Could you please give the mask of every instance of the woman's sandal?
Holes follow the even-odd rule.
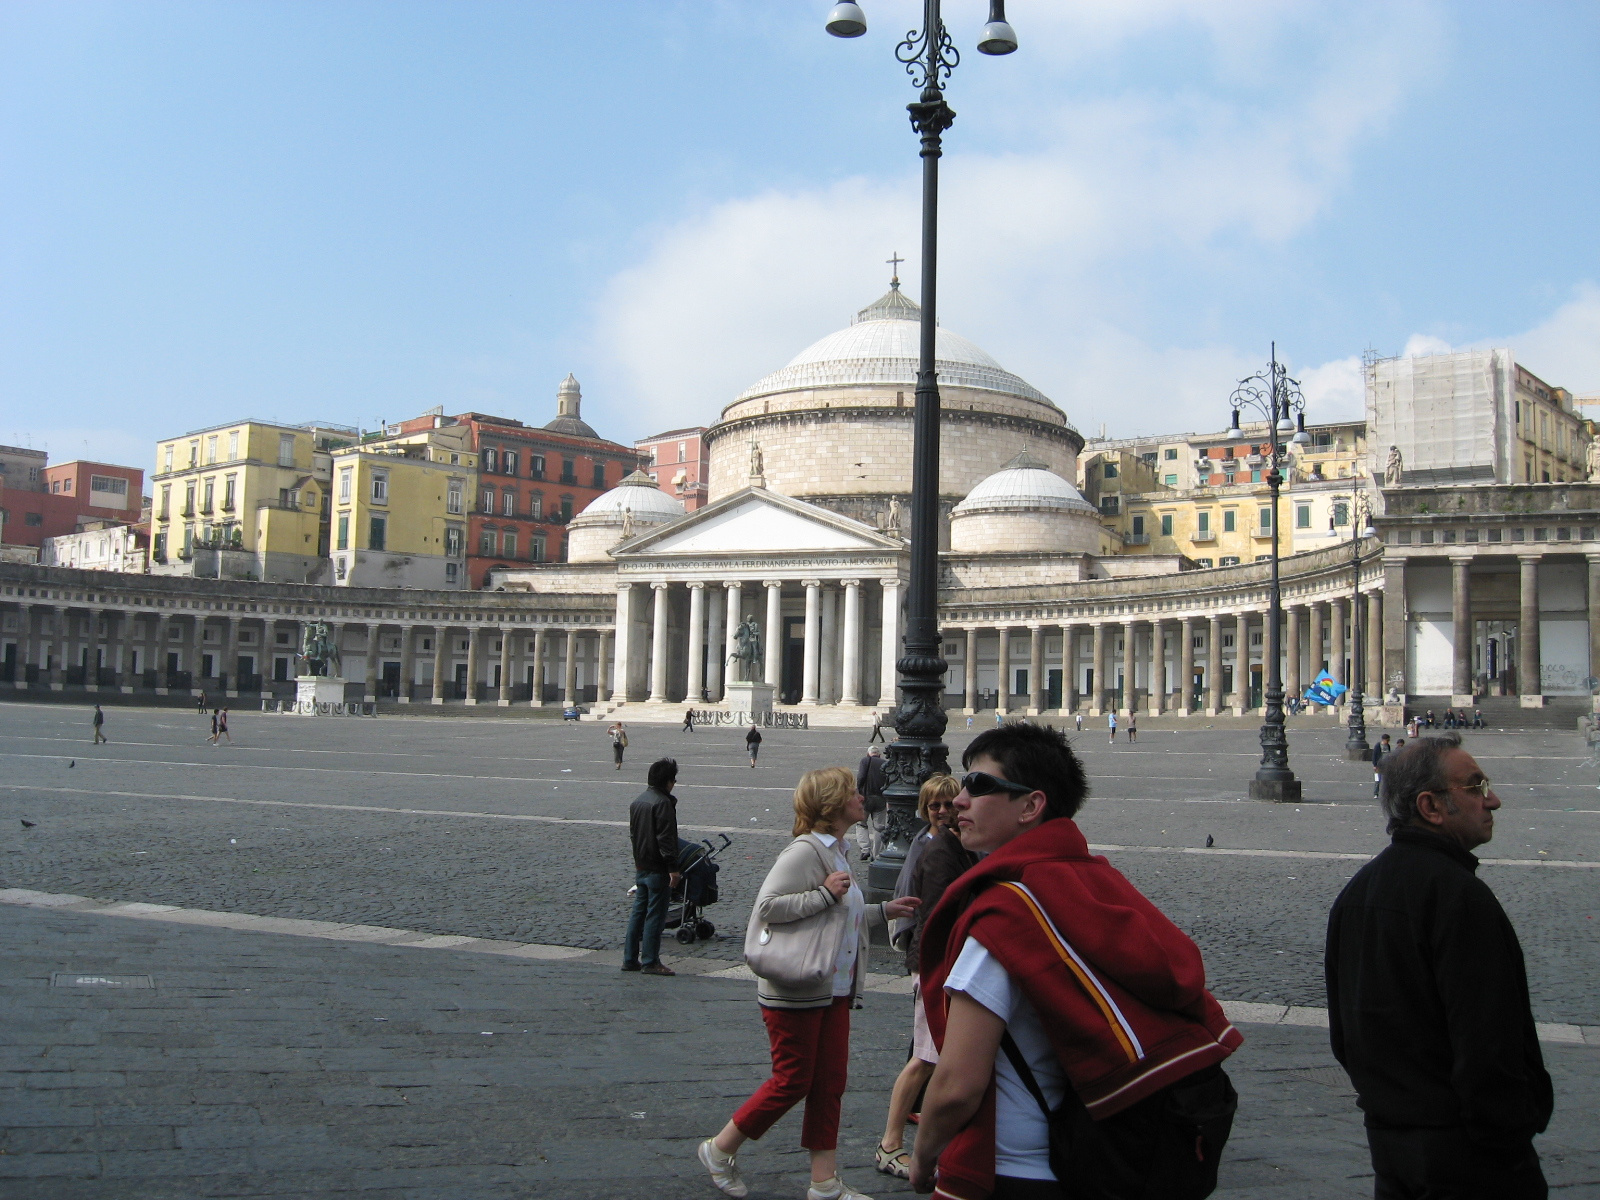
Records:
[[[903,1179],[909,1179],[909,1153],[903,1148],[892,1151],[886,1150],[880,1143],[876,1148],[875,1156],[877,1172]]]

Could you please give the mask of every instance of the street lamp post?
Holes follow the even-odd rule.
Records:
[[[1280,535],[1279,500],[1283,479],[1280,467],[1289,454],[1279,435],[1293,432],[1293,445],[1307,445],[1310,439],[1304,428],[1304,402],[1298,383],[1287,375],[1286,366],[1277,361],[1274,342],[1269,370],[1241,380],[1230,399],[1232,419],[1229,435],[1234,440],[1243,436],[1239,415],[1246,409],[1258,411],[1266,419],[1270,450],[1268,476],[1271,521],[1270,592],[1267,646],[1268,664],[1264,722],[1260,734],[1262,761],[1250,786],[1251,798],[1276,802],[1299,802],[1303,788],[1289,767],[1284,713],[1281,662],[1282,609],[1280,579]]]
[[[1358,490],[1353,496],[1350,516],[1353,578],[1351,607],[1352,649],[1349,689],[1348,735],[1345,748],[1348,761],[1368,761],[1371,757],[1371,749],[1367,741],[1364,713],[1364,622],[1361,610],[1361,590],[1360,573],[1362,560],[1360,549],[1362,539],[1376,536],[1370,517],[1370,505],[1365,495]]]
[[[944,85],[961,58],[941,18],[941,0],[925,0],[922,29],[910,31],[895,49],[920,96],[907,106],[913,128],[920,138],[922,167],[920,341],[914,404],[910,550],[910,576],[906,593],[904,652],[898,661],[899,702],[893,718],[898,738],[885,749],[887,816],[883,847],[869,869],[868,887],[880,896],[892,893],[917,823],[916,800],[921,783],[932,773],[948,771],[948,747],[942,742],[947,723],[943,699],[947,663],[942,659],[937,613],[940,398],[936,377],[938,168],[944,131],[952,126],[955,114],[944,98]],[[981,53],[1006,55],[1017,49],[1014,33],[1005,19],[1004,0],[990,0],[990,16],[977,45]],[[847,2],[833,6],[826,23],[829,34],[854,38],[866,32],[866,18],[859,4]],[[893,629],[893,620],[886,616],[885,629]]]

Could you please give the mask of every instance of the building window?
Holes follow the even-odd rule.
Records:
[[[352,492],[352,469],[346,468],[340,471],[338,498],[341,502],[350,502]]]
[[[225,477],[224,484],[224,494],[223,507],[225,511],[233,511],[235,507],[237,476],[231,475]]]
[[[1259,529],[1264,532],[1270,532],[1272,529],[1272,509],[1269,507],[1263,507],[1259,509]]]
[[[498,470],[498,451],[494,448],[486,448],[483,452],[483,470],[490,472],[494,472]]]
[[[211,435],[206,440],[206,464],[212,464],[217,461],[218,441],[218,435]]]
[[[1103,478],[1110,479],[1118,477],[1118,468],[1116,464],[1111,462],[1105,462],[1103,465]]]
[[[487,488],[483,490],[481,498],[480,511],[491,514],[495,512],[495,498],[496,494],[493,489]]]
[[[214,491],[214,480],[207,478],[203,484],[203,498],[201,510],[204,513],[209,513],[213,511]]]
[[[1178,457],[1178,452],[1176,448],[1168,448],[1164,450],[1163,457],[1165,461],[1175,461]]]
[[[1215,565],[1213,559],[1209,557],[1201,557],[1196,560],[1199,566],[1203,568],[1211,568]],[[1196,648],[1200,648],[1198,638]]]
[[[1308,505],[1299,505],[1296,509],[1296,529],[1309,529],[1311,526],[1311,507]]]
[[[502,452],[502,467],[503,473],[509,476],[516,476],[518,472],[518,455],[516,451],[506,450]]]
[[[447,512],[454,514],[461,514],[463,505],[463,492],[462,485],[457,481],[450,481],[447,492]]]
[[[458,564],[454,562],[447,562],[446,567],[446,581],[451,584],[456,583],[458,576]]]
[[[373,515],[370,519],[370,525],[369,548],[373,550],[382,551],[386,549],[386,516]]]
[[[1145,521],[1143,515],[1137,515],[1132,517],[1132,533],[1136,536],[1142,536],[1145,532]]]
[[[1173,536],[1173,515],[1164,513],[1161,517],[1161,532],[1162,536],[1169,537]]]
[[[164,448],[163,455],[163,472],[169,472],[173,471],[174,445],[169,445]]]
[[[239,457],[239,431],[230,431],[228,438],[228,457],[229,461],[236,461]]]
[[[596,463],[593,467],[593,474],[592,485],[595,489],[602,490],[606,488],[605,468],[605,464],[601,463]]]
[[[1259,554],[1254,557],[1254,562],[1259,562],[1270,561],[1272,555],[1268,554]]]
[[[192,482],[186,484],[183,516],[190,516],[194,514],[195,506],[196,485]]]
[[[158,516],[163,520],[167,520],[170,515],[170,507],[171,485],[162,485],[160,496],[160,504]]]
[[[446,556],[460,558],[463,552],[463,534],[459,528],[448,528],[445,532],[444,546]]]
[[[126,479],[96,475],[90,475],[91,492],[126,497],[128,484]]]
[[[278,458],[278,466],[293,467],[295,463],[295,439],[293,435],[287,434],[282,434],[279,439]]]
[[[1232,509],[1228,509],[1223,511],[1223,526],[1224,532],[1236,532],[1236,511]],[[1224,562],[1226,566],[1226,560]]]
[[[1164,485],[1170,487],[1176,487],[1178,484],[1178,476],[1174,474],[1171,474],[1164,476]]]
[[[157,562],[165,562],[167,554],[167,534],[163,532],[158,532],[153,539],[153,556]]]
[[[503,533],[502,539],[503,543],[503,553],[505,557],[516,558],[518,538],[515,531],[508,530]]]
[[[1237,556],[1222,556],[1219,561],[1219,565],[1226,567],[1226,566],[1239,565],[1241,559]]]
[[[1116,495],[1102,496],[1099,502],[1100,510],[1103,515],[1117,515],[1120,510],[1120,497]]]
[[[545,460],[544,456],[530,454],[530,477],[537,480],[541,480],[544,478],[545,466]]]
[[[1345,526],[1349,524],[1349,505],[1347,501],[1337,501],[1332,504],[1331,526],[1336,528]]]
[[[565,484],[575,484],[577,481],[575,459],[563,457],[562,466],[561,482]]]
[[[516,503],[517,497],[514,491],[508,490],[503,493],[502,502],[502,514],[509,517],[516,515]]]
[[[480,533],[480,541],[479,554],[486,556],[493,556],[496,552],[496,531],[485,530]]]
[[[1210,524],[1211,514],[1209,510],[1197,511],[1197,532],[1207,535],[1210,531]]]
[[[561,520],[564,522],[571,520],[573,513],[573,498],[569,496],[562,496],[560,503],[560,508]]]
[[[529,508],[528,513],[529,517],[536,520],[543,519],[542,493],[533,493],[529,499]]]
[[[349,515],[341,514],[337,521],[337,535],[336,548],[340,550],[347,550],[349,546]]]
[[[532,561],[541,562],[545,561],[545,549],[546,543],[544,537],[536,535],[532,539],[530,549]]]
[[[372,493],[371,498],[374,503],[388,503],[388,482],[389,478],[386,472],[374,472],[372,479]]]

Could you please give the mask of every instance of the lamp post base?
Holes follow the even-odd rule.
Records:
[[[1299,803],[1302,798],[1302,786],[1300,781],[1292,779],[1288,780],[1267,780],[1253,779],[1250,784],[1250,799],[1278,803]]]
[[[1345,755],[1348,761],[1370,761],[1372,752],[1369,746],[1353,747],[1346,745],[1345,750]]]

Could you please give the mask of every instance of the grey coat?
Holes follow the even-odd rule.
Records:
[[[824,869],[824,859],[831,861],[836,853],[811,833],[796,838],[781,852],[766,877],[755,902],[751,924],[780,924],[812,918],[821,919],[836,918],[841,939],[846,933],[842,903],[823,884],[830,871]],[[757,977],[758,1002],[767,1007],[793,1009],[828,1007],[833,1001],[831,978],[821,991],[792,989],[770,980]],[[868,967],[869,930],[887,922],[883,903],[866,905],[858,941],[852,1000],[861,993]]]

